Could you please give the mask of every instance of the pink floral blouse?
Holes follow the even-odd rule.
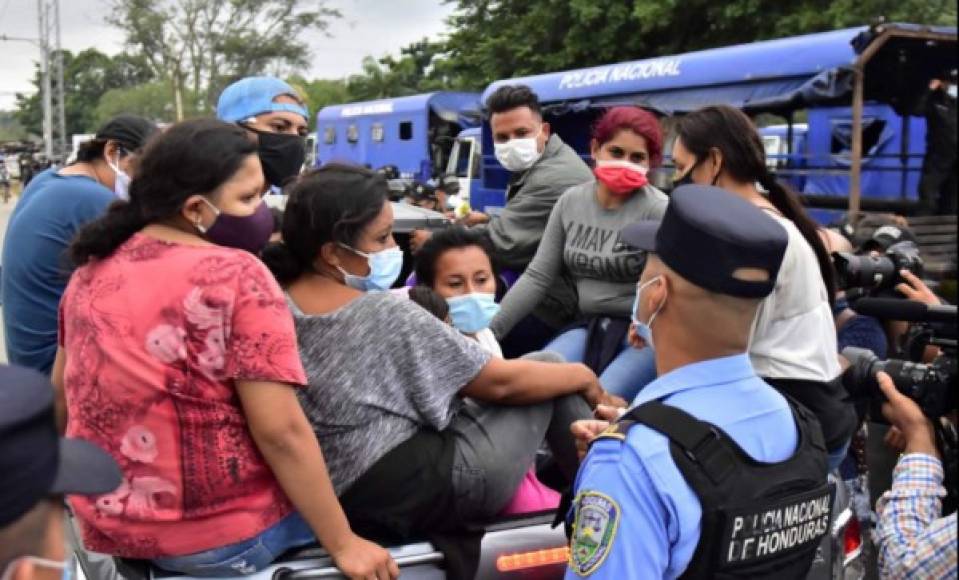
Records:
[[[66,434],[94,442],[111,453],[123,468],[124,483],[113,493],[95,498],[70,497],[82,528],[86,549],[127,557],[146,558],[186,555],[252,538],[292,511],[290,504],[252,440],[235,388],[236,380],[261,380],[303,385],[306,381],[298,353],[293,322],[280,289],[264,265],[250,253],[234,249],[171,244],[137,233],[108,258],[76,270],[70,281],[60,307],[60,342],[66,353],[65,390],[69,419]]]

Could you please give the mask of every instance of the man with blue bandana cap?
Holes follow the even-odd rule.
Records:
[[[755,374],[747,354],[752,325],[759,303],[773,291],[789,238],[783,228],[755,206],[717,187],[690,185],[674,190],[662,222],[641,222],[622,230],[622,241],[650,255],[637,289],[633,342],[654,344],[658,378],[640,391],[633,407],[612,424],[597,420],[578,421],[571,426],[581,451],[591,446],[575,480],[568,580],[584,577],[609,579],[708,578],[802,578],[808,571],[821,538],[829,531],[830,502],[825,446],[819,424],[810,412],[791,402]],[[607,407],[605,415],[616,420],[616,410]]]
[[[287,83],[275,77],[262,76],[244,78],[230,85],[221,93],[217,106],[217,117],[224,121],[238,124],[255,134],[258,139],[258,154],[267,181],[276,192],[300,172],[306,157],[306,137],[308,130],[309,113],[295,89]]]

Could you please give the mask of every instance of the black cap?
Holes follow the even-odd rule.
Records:
[[[866,251],[876,249],[880,250],[884,252],[894,245],[901,242],[910,241],[914,243],[918,243],[918,239],[909,227],[892,224],[886,224],[877,227],[870,237],[862,246],[862,250]]]
[[[130,151],[135,151],[142,148],[145,144],[158,130],[156,124],[149,120],[139,116],[127,114],[121,114],[111,119],[99,128],[95,135],[95,139],[108,139],[117,141]]]
[[[112,457],[100,448],[85,440],[59,437],[56,427],[53,403],[53,387],[44,376],[34,371],[20,367],[0,365],[0,528],[17,520],[46,496],[66,494],[95,495],[112,491],[120,485],[122,477],[119,467]]]
[[[722,189],[710,186],[686,185],[673,190],[663,221],[647,221],[627,226],[622,232],[623,241],[638,249],[653,252],[671,269],[690,282],[711,292],[746,298],[762,298],[772,293],[788,242],[786,229],[754,205]],[[742,268],[760,269],[769,273],[767,281],[749,281],[735,277],[733,273]]]
[[[414,198],[418,200],[431,198],[435,197],[436,188],[431,185],[419,182],[415,182],[412,186],[411,193]]]

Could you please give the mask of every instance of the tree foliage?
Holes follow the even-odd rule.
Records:
[[[148,82],[153,78],[151,70],[142,58],[122,53],[112,58],[95,49],[91,48],[74,55],[71,51],[63,51],[66,129],[68,134],[94,132],[98,123],[96,108],[101,96],[108,91],[137,85]],[[39,65],[37,63],[33,83],[37,91],[31,95],[16,94],[16,118],[26,131],[39,136],[42,132],[41,77]]]
[[[455,11],[449,21],[451,32],[444,46],[446,57],[438,67],[444,71],[452,86],[479,89],[496,79],[576,68],[815,32],[871,23],[878,20],[956,25],[956,3],[952,0],[799,0],[788,2],[773,0],[733,0],[722,2],[707,0],[478,0],[444,0],[455,5]]]
[[[147,60],[157,77],[167,82],[174,100],[178,119],[182,117],[184,108],[201,110],[212,108],[221,89],[234,80],[247,76],[279,71],[284,67],[303,67],[308,64],[309,46],[300,37],[306,31],[325,31],[331,19],[339,16],[338,12],[327,7],[323,1],[286,0],[113,0],[111,23],[124,30],[129,47]]]
[[[343,103],[352,100],[347,84],[344,80],[335,80],[321,79],[310,81],[298,75],[296,75],[286,80],[303,96],[312,119],[321,108],[329,105]]]
[[[128,113],[143,116],[158,122],[173,122],[175,118],[174,106],[166,84],[160,80],[135,86],[109,90],[101,96],[94,112],[94,116],[98,125],[121,113]],[[188,110],[184,112],[188,117],[199,113],[194,110]]]
[[[346,78],[310,80],[294,73],[289,80],[306,98],[311,114],[330,104],[401,96],[437,90],[480,90],[497,79],[591,66],[872,23],[878,20],[957,25],[955,0],[731,0],[724,2],[701,0],[439,0],[455,6],[444,37],[414,41],[394,55],[365,58],[359,72]],[[101,121],[121,111],[135,112],[163,120],[175,120],[185,115],[210,114],[221,89],[236,79],[255,74],[279,74],[301,70],[308,65],[309,47],[302,38],[309,32],[324,32],[338,13],[321,0],[110,0],[114,9],[110,20],[125,31],[129,52],[111,58],[92,48],[75,56],[65,52],[68,132],[89,132]],[[19,95],[17,119],[30,133],[40,133],[40,97]]]

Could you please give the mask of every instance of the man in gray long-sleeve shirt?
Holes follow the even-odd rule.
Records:
[[[467,225],[480,229],[488,235],[495,249],[497,258],[503,266],[520,273],[527,267],[537,250],[550,214],[559,197],[569,188],[592,180],[592,172],[576,152],[551,131],[549,124],[543,120],[537,96],[528,87],[507,85],[499,88],[487,99],[486,107],[489,112],[497,160],[512,173],[507,192],[507,204],[497,215],[488,215],[481,212],[472,212],[463,220]],[[571,320],[576,314],[576,294],[570,280],[556,280],[545,298],[534,311],[534,317],[555,331]],[[414,232],[413,247],[417,248],[429,237],[427,232]],[[530,349],[541,345],[530,344]]]

